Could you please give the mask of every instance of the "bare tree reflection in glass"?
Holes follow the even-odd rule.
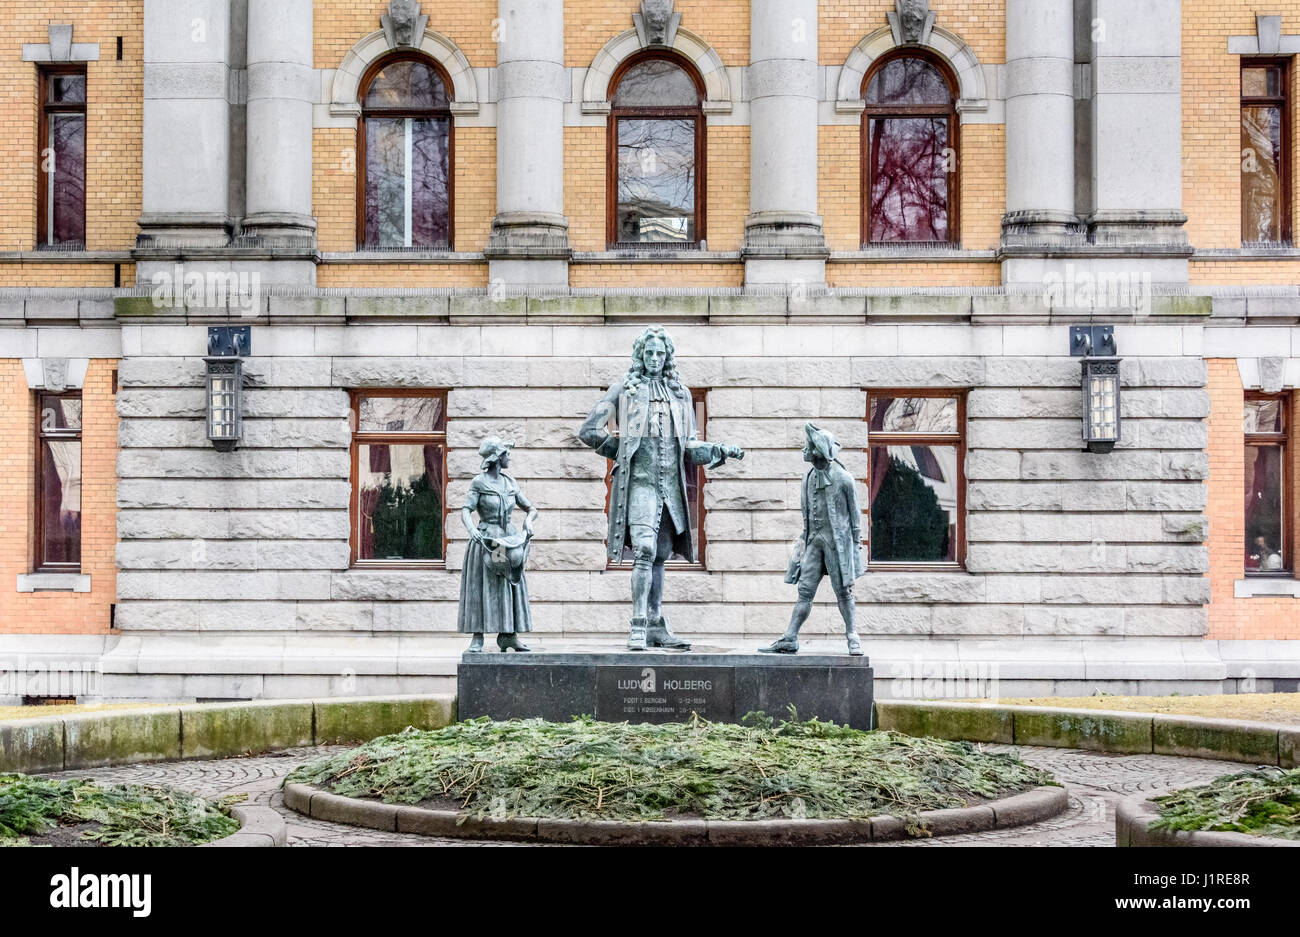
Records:
[[[630,66],[618,80],[613,99],[612,127],[616,137],[615,173],[616,227],[612,240],[622,243],[665,243],[694,244],[698,239],[698,176],[697,157],[702,129],[702,110],[697,82],[677,62],[660,57],[646,59]]]
[[[450,172],[451,132],[450,101],[444,81],[431,64],[414,59],[400,59],[386,65],[372,77],[364,95],[365,160],[364,246],[372,248],[402,248],[450,249]]]

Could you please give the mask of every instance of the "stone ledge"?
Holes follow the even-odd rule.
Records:
[[[1288,578],[1266,578],[1260,577],[1234,581],[1234,598],[1272,597],[1283,597],[1300,598],[1300,580]]]
[[[456,700],[451,694],[308,700],[280,700],[188,705],[45,717],[0,722],[0,772],[40,773],[182,759],[225,757],[303,746],[365,741],[413,726],[423,729],[443,728],[456,720]]]
[[[236,806],[231,808],[231,815],[242,824],[239,831],[226,837],[203,845],[205,847],[251,847],[255,848],[282,847],[287,846],[287,825],[283,817],[272,808],[260,806]]]
[[[1145,798],[1138,797],[1124,800],[1117,806],[1115,817],[1115,846],[1120,847],[1300,847],[1300,841],[1279,839],[1274,837],[1259,837],[1235,832],[1151,830],[1148,825],[1159,817],[1155,805]]]
[[[903,700],[875,701],[877,728],[912,735],[924,734],[946,739],[991,742],[1125,753],[1147,753],[1288,767],[1294,767],[1300,747],[1300,727],[1163,714],[1084,709],[1078,710],[948,702]]]
[[[91,578],[90,574],[65,573],[35,573],[31,574],[17,574],[16,591],[20,593],[77,593],[83,594],[91,592]]]
[[[635,822],[536,818],[487,819],[463,818],[455,811],[396,805],[332,794],[310,785],[290,783],[284,785],[284,805],[312,818],[382,830],[445,838],[494,839],[592,845],[705,845],[734,846],[835,845],[906,839],[905,822],[898,817],[882,816],[865,819],[723,821],[701,820]],[[1069,803],[1065,788],[1044,786],[980,806],[922,812],[921,823],[935,837],[1026,825],[1060,815]]]

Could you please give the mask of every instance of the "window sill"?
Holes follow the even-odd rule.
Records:
[[[1300,580],[1288,576],[1265,577],[1261,576],[1242,579],[1234,582],[1234,597],[1239,598],[1270,597],[1283,597],[1300,598]]]
[[[338,264],[481,264],[487,262],[482,252],[463,252],[451,250],[433,250],[411,249],[389,250],[361,250],[346,252],[321,252],[321,265]]]
[[[33,573],[31,574],[18,574],[16,589],[18,593],[58,592],[63,593],[89,593],[91,589],[91,578],[89,574],[75,573]]]
[[[1246,261],[1293,260],[1300,259],[1300,249],[1290,244],[1265,244],[1255,245],[1245,244],[1239,248],[1217,248],[1197,249],[1192,256],[1192,261]]]
[[[711,251],[706,249],[684,248],[638,247],[630,246],[616,246],[605,251],[574,252],[570,262],[574,264],[652,263],[697,263],[732,264],[741,262],[740,251]]]
[[[441,561],[422,563],[403,563],[376,561],[370,562],[363,561],[354,563],[348,570],[353,572],[376,571],[403,571],[414,572],[445,571],[447,567],[446,561]]]
[[[832,251],[827,262],[832,263],[893,262],[967,262],[990,263],[998,258],[995,250],[967,250],[956,244],[929,242],[915,242],[906,244],[866,245],[855,251]]]

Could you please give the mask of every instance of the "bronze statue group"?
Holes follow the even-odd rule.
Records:
[[[648,327],[635,341],[630,369],[595,404],[577,435],[583,443],[612,462],[607,549],[610,560],[619,561],[627,548],[632,552],[632,611],[627,646],[633,652],[652,648],[689,650],[691,645],[672,631],[662,609],[665,562],[674,554],[695,560],[686,496],[688,467],[715,468],[745,455],[741,448],[699,440],[691,391],[680,381],[672,340],[662,327]],[[474,478],[461,516],[469,535],[461,586],[458,631],[473,635],[467,654],[482,652],[484,633],[496,633],[499,650],[530,651],[518,636],[532,629],[524,569],[537,512],[507,469],[511,445],[490,437],[480,444],[481,473]],[[801,487],[802,532],[785,578],[797,587],[797,601],[784,635],[760,652],[792,654],[799,650],[798,635],[810,612],[820,580],[829,575],[844,624],[849,655],[863,655],[855,624],[854,583],[864,572],[855,480],[838,459],[839,447],[832,434],[808,422],[803,457],[810,465]],[[511,522],[515,507],[527,512],[521,530]]]

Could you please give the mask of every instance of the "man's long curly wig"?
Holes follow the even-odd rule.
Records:
[[[627,372],[624,379],[624,387],[626,391],[634,391],[647,380],[643,357],[644,349],[651,340],[658,339],[664,343],[666,350],[666,359],[663,373],[663,377],[669,388],[676,394],[680,395],[683,391],[675,359],[675,346],[667,331],[661,327],[647,327],[635,341],[632,356],[632,365]]]

